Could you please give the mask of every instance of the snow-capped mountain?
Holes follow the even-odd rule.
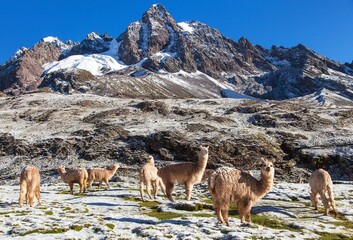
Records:
[[[82,42],[76,43],[69,41],[65,43],[54,37],[45,37],[31,49],[22,48],[9,60],[0,67],[0,90],[11,95],[15,95],[45,87],[64,93],[75,91],[96,93],[102,95],[126,97],[151,97],[155,98],[176,97],[198,97],[202,98],[232,96],[239,96],[238,93],[258,98],[279,100],[308,95],[325,88],[353,100],[353,63],[341,64],[320,55],[300,44],[291,48],[273,46],[270,50],[259,46],[255,46],[245,38],[241,38],[236,42],[222,35],[218,30],[197,21],[177,23],[168,11],[161,4],[155,4],[137,21],[130,24],[122,34],[116,38],[91,32]]]

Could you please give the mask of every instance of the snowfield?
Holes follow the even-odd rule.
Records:
[[[266,239],[315,239],[329,234],[339,236],[353,237],[353,211],[352,207],[353,199],[353,186],[351,182],[334,184],[334,192],[338,210],[341,214],[339,220],[331,216],[323,216],[323,209],[320,201],[320,212],[316,211],[309,207],[308,184],[291,184],[277,181],[270,193],[256,203],[251,211],[254,223],[249,226],[242,226],[235,211],[231,210],[231,227],[218,224],[211,208],[211,202],[206,184],[197,185],[192,194],[192,198],[190,202],[183,200],[184,190],[181,186],[177,186],[176,191],[177,200],[174,204],[160,194],[157,201],[148,201],[144,203],[140,201],[138,187],[137,172],[134,171],[122,177],[118,170],[117,182],[111,182],[112,188],[98,190],[96,186],[85,194],[78,194],[78,185],[74,186],[75,195],[68,194],[68,186],[63,183],[55,176],[57,183],[49,184],[42,184],[41,192],[42,204],[32,207],[18,207],[19,185],[0,187],[0,218],[3,223],[0,227],[0,239],[7,239]],[[190,210],[194,207],[193,211],[180,210],[184,207]],[[194,206],[204,206],[198,209]]]

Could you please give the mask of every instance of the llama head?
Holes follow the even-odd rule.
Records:
[[[199,156],[204,156],[208,154],[208,152],[209,146],[203,146],[201,145],[200,147]]]
[[[61,165],[62,166],[59,166],[57,170],[59,174],[61,174],[65,172],[65,167]]]
[[[113,169],[117,169],[121,166],[117,163],[114,163],[113,165]]]
[[[149,163],[153,163],[154,165],[154,159],[152,155],[149,155],[147,158],[146,162]]]
[[[274,166],[273,161],[263,160],[262,158],[261,170],[261,174],[265,176],[272,177],[274,176]]]

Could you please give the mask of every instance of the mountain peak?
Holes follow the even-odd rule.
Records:
[[[162,4],[154,4],[147,10],[148,11],[144,13],[147,14],[154,14],[159,13],[157,14],[161,17],[165,15],[170,15],[166,9]]]

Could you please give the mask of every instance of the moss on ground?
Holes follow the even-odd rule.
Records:
[[[58,234],[66,232],[70,229],[66,228],[55,228],[49,229],[37,228],[39,229],[34,229],[24,233],[20,234],[20,236],[23,236],[35,233],[44,234]]]

